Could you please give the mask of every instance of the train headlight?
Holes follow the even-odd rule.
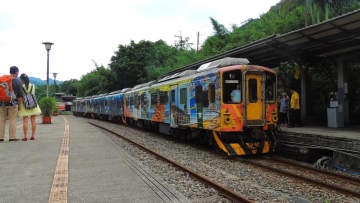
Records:
[[[229,112],[228,108],[226,108],[225,111],[224,115],[223,113],[224,119],[224,124],[226,125],[230,125],[232,123],[231,114]]]
[[[224,123],[228,125],[231,124],[231,119],[229,116],[225,117],[224,122]]]
[[[274,109],[272,113],[272,120],[273,122],[277,122],[278,120],[278,118],[276,110]]]
[[[273,122],[277,122],[278,121],[278,117],[275,115],[273,115],[272,118]]]
[[[223,113],[224,119],[224,124],[226,125],[230,125],[232,122],[231,115],[228,111],[228,110],[227,108],[224,114]]]

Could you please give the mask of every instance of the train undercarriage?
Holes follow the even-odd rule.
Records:
[[[265,132],[262,127],[252,128],[245,128],[243,132],[223,132],[178,126],[178,128],[172,128],[167,124],[140,119],[136,120],[118,116],[111,116],[103,114],[83,113],[76,113],[73,115],[96,119],[106,120],[118,123],[137,127],[146,130],[157,132],[191,142],[198,142],[212,147],[224,153],[229,156],[239,156],[248,155],[263,154],[275,152],[277,139],[276,141],[277,132],[275,127],[271,127]]]

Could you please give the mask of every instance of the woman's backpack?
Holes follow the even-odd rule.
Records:
[[[32,90],[33,86],[31,83],[31,87],[29,92],[26,92],[25,88],[23,87],[24,94],[23,101],[25,109],[32,109],[36,107],[37,106],[37,102],[36,97],[32,94]]]

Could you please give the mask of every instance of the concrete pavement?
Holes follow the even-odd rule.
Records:
[[[151,186],[141,175],[137,174],[129,164],[128,155],[117,145],[108,136],[104,136],[104,132],[88,124],[84,119],[71,116],[52,117],[53,123],[49,125],[39,124],[37,126],[36,140],[32,141],[28,141],[8,142],[8,135],[5,136],[6,141],[0,144],[0,203],[5,202],[13,203],[28,202],[49,202],[50,192],[57,191],[65,195],[66,200],[56,195],[50,202],[167,202],[171,201],[175,202],[187,200],[181,195],[172,199],[165,199],[161,196],[159,191],[154,190],[155,186]],[[64,142],[65,119],[69,121],[69,131],[68,140],[64,144],[69,146],[67,151],[63,148]],[[68,169],[63,171],[63,176],[54,179],[55,171],[58,175],[59,167],[65,167]],[[18,123],[17,138],[23,138],[22,126],[21,122]],[[67,180],[61,183],[65,176]],[[32,128],[29,125],[29,134]],[[149,172],[147,175],[152,176]],[[68,165],[64,165],[67,161]]]

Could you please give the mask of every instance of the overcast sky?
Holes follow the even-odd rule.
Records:
[[[136,42],[143,40],[156,41],[160,39],[165,40],[169,45],[173,45],[176,39],[175,34],[190,38],[196,49],[196,34],[200,31],[200,42],[204,41],[208,36],[213,34],[212,26],[209,18],[212,17],[229,29],[234,24],[238,25],[250,18],[257,18],[281,0],[224,0],[220,1],[206,0],[131,0],[127,1],[113,0],[63,0],[59,1],[51,0],[1,0],[0,11],[0,74],[7,74],[10,66],[15,65],[20,68],[20,73],[26,73],[31,76],[46,79],[46,50],[42,42],[49,41],[54,43],[50,53],[50,79],[54,71],[58,73],[58,80],[78,79],[95,68],[93,61],[100,65],[108,66],[111,57],[117,49],[119,44],[126,45],[132,40]]]

